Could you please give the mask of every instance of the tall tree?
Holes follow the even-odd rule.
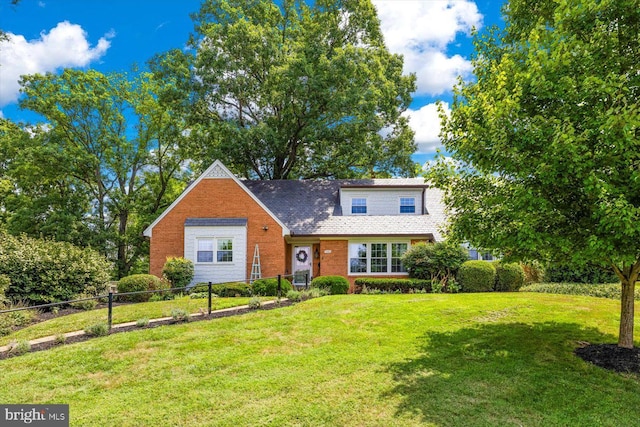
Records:
[[[30,223],[23,220],[29,215],[37,214],[50,222],[58,208],[60,215],[72,216],[66,221],[85,225],[82,235],[85,244],[92,243],[117,262],[117,276],[125,276],[136,260],[146,253],[146,243],[141,233],[143,228],[174,199],[183,186],[184,155],[180,143],[186,138],[182,116],[172,109],[174,82],[151,73],[140,73],[133,77],[120,73],[103,74],[93,70],[82,71],[66,69],[60,74],[23,76],[21,80],[24,96],[20,102],[21,107],[41,114],[48,123],[36,133],[31,132],[23,148],[17,148],[10,170],[20,187],[13,191],[13,217],[7,221],[16,231],[38,232],[58,238],[64,221],[57,221],[58,227],[49,234],[42,226],[37,230],[23,228]],[[27,162],[20,160],[23,155]]]
[[[445,200],[452,213],[450,231],[454,237],[470,241],[475,246],[496,250],[514,258],[526,259],[543,257],[582,263],[593,261],[613,269],[622,283],[622,305],[618,346],[633,348],[634,288],[640,272],[640,9],[636,0],[513,0],[504,9],[506,26],[475,37],[476,56],[473,60],[475,80],[457,83],[450,118],[443,116],[443,142],[454,161],[441,160],[430,175],[445,191]]]
[[[415,172],[410,156],[415,150],[412,132],[402,114],[411,102],[411,92],[415,90],[415,76],[402,74],[403,61],[401,56],[389,53],[385,46],[375,9],[369,0],[319,0],[312,2],[289,0],[279,2],[263,0],[205,0],[194,19],[196,28],[190,44],[197,50],[195,69],[199,101],[195,110],[193,130],[201,139],[202,154],[196,156],[210,162],[214,157],[223,160],[231,169],[244,176],[262,179],[273,179],[358,176],[377,171],[409,175]]]

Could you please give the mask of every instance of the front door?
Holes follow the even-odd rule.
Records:
[[[305,275],[310,282],[312,278],[312,255],[310,246],[294,246],[293,257],[294,255],[293,264],[293,281],[295,285],[305,285]]]

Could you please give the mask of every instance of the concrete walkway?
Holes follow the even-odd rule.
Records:
[[[28,341],[31,346],[44,343],[52,342],[56,340],[58,336],[63,336],[67,338],[86,335],[85,330],[70,332],[53,336],[48,336]],[[232,312],[237,310],[248,309],[249,305],[244,305],[240,306],[236,306],[212,311],[211,314],[214,315],[220,313]],[[122,323],[112,325],[112,331],[116,331],[119,329],[137,325],[137,321]],[[174,319],[172,317],[163,317],[149,320],[149,325],[153,325],[155,323],[159,323]],[[276,304],[277,300],[272,300],[270,301],[265,301],[261,302],[261,307],[270,306]],[[8,352],[11,348],[11,344],[4,346],[0,346],[0,353]],[[199,317],[204,316],[207,314],[200,312],[189,315],[192,317]],[[289,301],[285,298],[281,298],[280,302]]]

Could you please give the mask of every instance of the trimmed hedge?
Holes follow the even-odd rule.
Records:
[[[231,283],[212,284],[212,293],[220,297],[234,297],[238,296],[243,297],[248,297],[252,295],[252,285],[242,282],[229,282]],[[189,293],[192,294],[196,293],[208,295],[208,283],[201,282],[190,288]]]
[[[357,278],[355,281],[355,293],[360,293],[365,285],[369,289],[374,289],[386,292],[392,292],[399,291],[403,293],[407,293],[412,289],[424,289],[430,291],[432,282],[429,280],[415,279],[389,278]]]
[[[258,279],[253,282],[253,294],[263,296],[277,296],[277,278],[269,278],[267,279]],[[282,277],[281,282],[281,296],[285,296],[289,290],[293,290],[293,287],[290,281]]]
[[[621,285],[613,283],[609,284],[588,284],[566,283],[539,283],[523,286],[519,292],[530,292],[560,294],[587,296],[613,299],[620,300],[621,296]],[[634,298],[636,300],[640,300],[640,282],[636,283]]]
[[[310,287],[314,288],[318,288],[327,289],[331,295],[341,294],[347,294],[349,289],[350,285],[347,279],[341,276],[320,276],[313,279],[310,284]]]
[[[484,292],[493,291],[496,278],[496,270],[492,263],[478,260],[473,260],[463,263],[458,272],[458,281],[463,292]]]
[[[593,265],[575,266],[577,265],[570,265],[548,264],[545,269],[545,274],[544,281],[551,283],[587,283],[591,284],[606,283],[614,283],[620,281],[611,268],[607,269]]]
[[[192,280],[194,276],[194,266],[193,262],[182,257],[168,257],[164,265],[162,272],[164,278],[170,283],[172,288],[186,288]],[[178,289],[174,292],[180,292]]]
[[[147,274],[137,274],[125,277],[119,280],[117,287],[119,293],[134,292],[168,289],[169,287],[168,283],[153,275]],[[141,302],[149,301],[154,293],[145,293],[141,294],[118,296],[118,301]]]
[[[518,291],[523,286],[525,277],[523,269],[520,264],[517,263],[505,264],[498,262],[493,264],[496,270],[495,290],[507,292]]]
[[[69,243],[30,238],[23,235],[18,237],[0,232],[0,274],[9,278],[10,283],[5,295],[14,301],[21,300],[31,305],[71,300],[77,295],[83,293],[97,296],[106,292],[112,266],[104,257],[94,250],[77,247]]]

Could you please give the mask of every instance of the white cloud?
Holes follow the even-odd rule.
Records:
[[[432,103],[424,106],[417,110],[406,110],[405,115],[409,117],[409,124],[415,133],[415,141],[417,145],[417,149],[416,153],[427,154],[434,153],[441,145],[439,134],[440,132],[440,119],[436,103]],[[449,104],[443,101],[442,105],[446,115],[450,115],[450,111]]]
[[[457,55],[450,57],[446,55],[448,45],[454,42],[458,33],[469,33],[472,27],[480,28],[483,16],[479,12],[475,2],[467,0],[417,1],[394,0],[374,0],[381,22],[381,26],[387,45],[392,52],[403,54],[405,58],[405,72],[416,72],[418,80],[418,94],[437,95],[451,89],[458,75],[466,75],[472,70],[469,60]]]
[[[8,34],[9,39],[0,43],[0,106],[17,101],[20,87],[18,83],[20,75],[39,73],[53,72],[62,67],[83,67],[103,56],[110,46],[109,38],[113,36],[113,31],[98,40],[96,47],[89,46],[86,32],[78,25],[63,21],[47,33],[42,32],[39,39],[27,41],[22,35]]]

